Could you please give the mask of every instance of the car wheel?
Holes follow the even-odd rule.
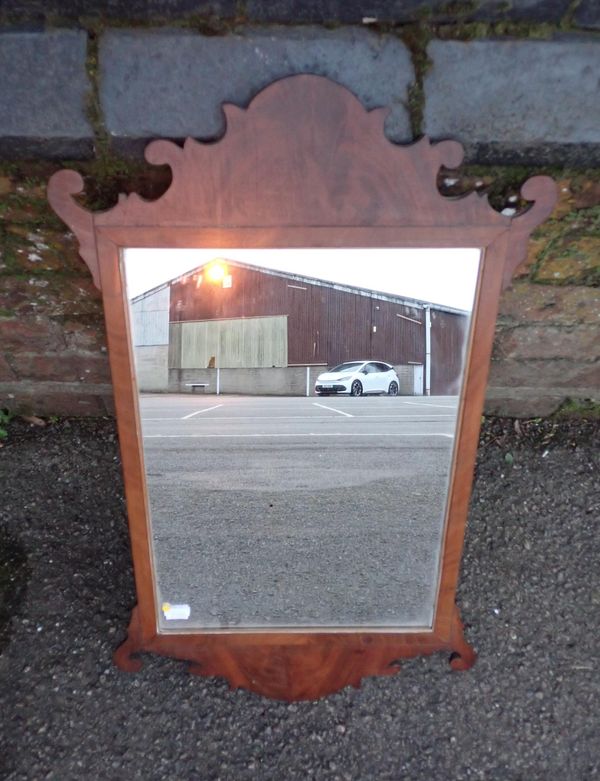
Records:
[[[359,380],[354,380],[352,383],[350,393],[351,396],[358,396],[362,395],[363,391],[363,386]]]
[[[398,384],[394,381],[392,381],[389,386],[388,393],[388,395],[393,396],[397,396],[398,394]]]

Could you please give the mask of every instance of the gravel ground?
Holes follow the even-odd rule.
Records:
[[[231,692],[223,681],[189,676],[183,663],[149,656],[138,675],[120,673],[111,663],[112,652],[123,638],[134,596],[116,438],[112,421],[60,422],[41,428],[15,421],[0,455],[0,559],[1,619],[10,618],[0,634],[0,706],[5,723],[0,736],[0,779],[223,779],[392,779],[581,780],[600,778],[599,582],[600,520],[598,424],[492,421],[483,432],[459,595],[468,637],[480,655],[472,671],[451,673],[443,655],[407,661],[398,677],[366,680],[360,690],[349,689],[315,703],[281,704],[241,691]]]

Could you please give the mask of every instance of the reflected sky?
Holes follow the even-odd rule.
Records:
[[[127,248],[126,253],[126,268],[128,296],[132,298],[215,258],[223,258],[268,268],[421,300],[465,310],[471,309],[475,288],[480,250],[472,248],[434,249],[386,249],[378,248],[342,249],[244,249],[238,248],[216,249],[151,249]]]

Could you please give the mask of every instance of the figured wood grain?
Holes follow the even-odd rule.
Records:
[[[189,671],[195,675],[225,677],[232,688],[244,688],[274,699],[288,701],[313,700],[348,686],[359,687],[363,678],[371,676],[391,675],[400,671],[402,659],[444,651],[450,654],[451,669],[462,670],[470,668],[477,656],[464,638],[462,625],[456,607],[452,610],[443,633],[428,630],[412,632],[392,631],[374,633],[366,631],[348,632],[319,631],[286,633],[281,631],[222,633],[196,632],[192,634],[157,634],[150,638],[144,638],[137,607],[133,612],[127,639],[115,652],[115,664],[125,671],[136,672],[142,668],[141,652],[149,652],[189,661]]]
[[[93,215],[72,200],[84,187],[80,175],[72,171],[61,171],[49,181],[49,198],[53,207],[79,238],[81,253],[103,295],[125,483],[138,604],[133,612],[127,639],[115,652],[115,664],[128,671],[140,669],[140,652],[152,652],[190,661],[192,673],[225,677],[231,685],[283,700],[314,699],[371,676],[396,673],[403,658],[440,651],[448,651],[453,669],[467,669],[476,656],[465,639],[455,600],[476,451],[500,291],[524,256],[529,233],[552,211],[557,189],[549,177],[535,177],[524,184],[521,194],[533,203],[525,213],[511,219],[492,210],[485,197],[474,193],[458,198],[442,198],[435,185],[440,166],[456,168],[462,160],[462,147],[452,140],[434,144],[425,138],[409,146],[395,146],[383,136],[384,110],[366,111],[351,93],[334,83],[317,76],[296,76],[271,84],[244,110],[226,105],[227,133],[218,143],[202,144],[188,138],[183,147],[165,140],[150,143],[145,154],[150,163],[171,165],[174,181],[163,197],[148,203],[135,194],[121,197],[115,208]],[[341,631],[305,626],[291,631],[229,631],[159,632],[151,536],[127,303],[118,253],[125,247],[209,247],[480,247],[482,254],[455,439],[433,626],[414,631],[403,627]]]

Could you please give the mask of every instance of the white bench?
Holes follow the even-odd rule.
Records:
[[[193,393],[198,388],[202,388],[204,391],[209,385],[209,383],[197,382],[194,382],[190,383],[186,383],[186,387],[191,387]]]

